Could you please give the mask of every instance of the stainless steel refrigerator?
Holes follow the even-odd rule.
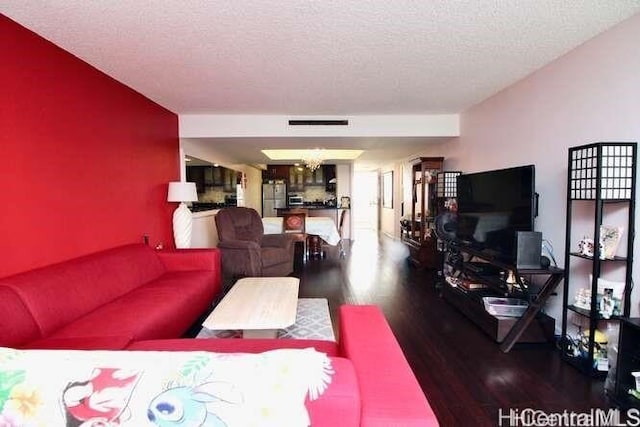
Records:
[[[263,202],[262,204],[263,208],[262,217],[273,217],[277,216],[277,208],[283,209],[287,207],[287,195],[286,184],[282,183],[267,183],[263,184],[262,191]]]

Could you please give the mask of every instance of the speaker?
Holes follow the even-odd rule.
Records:
[[[519,269],[541,269],[542,238],[542,233],[533,231],[518,231],[516,237],[516,267]]]

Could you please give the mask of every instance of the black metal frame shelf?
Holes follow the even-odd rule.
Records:
[[[640,318],[630,318],[621,320],[619,348],[616,371],[616,379],[612,397],[613,402],[624,410],[632,408],[640,409],[640,400],[630,395],[628,391],[631,389],[636,389],[635,379],[632,375],[632,372],[640,371]]]
[[[614,321],[629,315],[631,293],[636,190],[637,144],[633,142],[598,142],[568,149],[567,193],[565,265],[566,275],[564,283],[562,325],[562,339],[568,342],[568,312],[573,312],[589,320],[587,351],[586,356],[575,357],[563,351],[562,355],[564,359],[591,376],[603,376],[603,371],[597,371],[595,356],[595,332],[598,327],[598,323],[605,320]],[[621,203],[627,212],[626,236],[626,256],[615,256],[611,259],[601,259],[601,244],[594,244],[593,256],[569,250],[573,247],[572,237],[573,205],[576,201],[593,202],[593,242],[600,242],[601,227],[605,216],[605,206]],[[598,282],[602,275],[602,266],[608,263],[624,264],[625,272],[625,287],[623,295],[622,316],[613,316],[608,319],[601,315],[598,305]],[[590,309],[584,309],[569,303],[571,280],[571,261],[580,262],[591,262],[591,292]]]
[[[615,258],[605,259],[600,259],[601,262],[614,262],[618,261],[621,262],[625,262],[629,259],[627,257],[617,256],[613,257]],[[594,257],[585,255],[577,252],[570,252],[570,256],[581,258],[589,260],[594,260]]]

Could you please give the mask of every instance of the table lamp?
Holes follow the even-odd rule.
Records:
[[[176,248],[189,248],[191,245],[192,219],[192,214],[184,202],[192,202],[198,200],[195,182],[169,182],[167,201],[171,202],[180,202],[173,214],[173,225],[174,239]]]

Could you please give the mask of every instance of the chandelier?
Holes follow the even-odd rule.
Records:
[[[322,149],[315,149],[313,150],[308,150],[307,154],[306,154],[301,158],[306,167],[313,171],[319,168],[323,162],[324,158]]]

